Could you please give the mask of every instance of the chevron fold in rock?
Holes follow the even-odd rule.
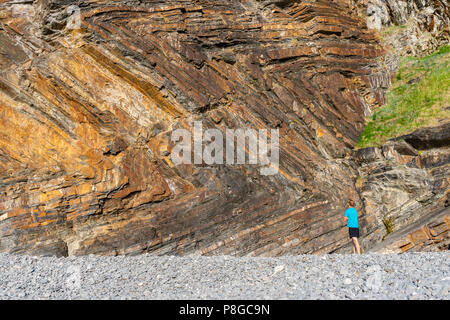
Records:
[[[378,70],[376,60],[383,52],[374,33],[367,30],[364,21],[352,16],[344,1],[246,1],[242,0],[150,1],[72,1],[70,5],[80,5],[81,30],[69,30],[66,0],[23,2],[0,1],[0,128],[0,251],[37,254],[75,255],[92,254],[201,254],[266,255],[330,252],[347,243],[347,232],[340,219],[347,197],[359,198],[353,183],[357,168],[348,155],[363,128],[365,114],[382,101],[384,88],[372,86]],[[215,127],[223,131],[227,128],[280,129],[280,174],[260,177],[258,169],[251,165],[219,166],[174,165],[167,154],[172,150],[171,132],[179,127],[191,130],[192,121],[202,121],[205,128]]]

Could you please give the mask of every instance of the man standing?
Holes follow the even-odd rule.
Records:
[[[346,205],[349,207],[345,212],[345,215],[344,220],[347,224],[347,226],[349,229],[349,236],[352,241],[353,245],[353,253],[361,254],[358,240],[359,236],[359,229],[357,212],[355,208],[354,207],[354,202],[351,198]]]

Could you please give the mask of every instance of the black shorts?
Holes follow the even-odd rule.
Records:
[[[359,228],[349,228],[349,237],[352,238],[354,237],[359,238]]]

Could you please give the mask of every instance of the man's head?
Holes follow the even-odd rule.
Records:
[[[354,203],[353,199],[349,199],[347,203],[348,206],[350,207],[354,207],[355,203]]]

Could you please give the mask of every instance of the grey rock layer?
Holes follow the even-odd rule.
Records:
[[[359,164],[358,173],[355,184],[363,201],[364,214],[359,217],[361,221],[361,240],[362,248],[366,250],[376,247],[381,248],[385,246],[383,242],[390,233],[395,232],[402,234],[406,229],[414,233],[404,239],[395,250],[400,252],[411,251],[435,251],[438,247],[446,250],[450,235],[450,189],[450,150],[449,146],[450,136],[450,123],[446,122],[440,126],[427,128],[421,128],[409,134],[390,140],[380,148],[374,147],[359,149],[355,154],[355,161]],[[335,251],[339,254],[348,252],[350,245]],[[415,233],[419,228],[425,228],[424,232]]]

